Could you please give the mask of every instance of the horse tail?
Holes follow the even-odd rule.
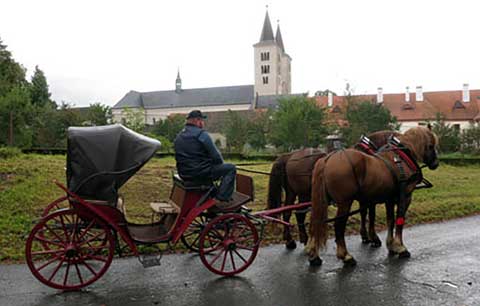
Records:
[[[328,194],[324,174],[326,163],[325,159],[324,159],[317,162],[314,169],[312,180],[312,211],[310,227],[310,234],[314,239],[315,246],[317,250],[320,248],[325,248],[328,237],[328,225],[326,221],[328,217],[328,203],[329,205]]]
[[[282,194],[282,190],[286,188],[285,179],[286,181],[286,163],[288,160],[288,158],[284,158],[284,156],[280,156],[273,164],[270,174],[268,192],[267,209],[277,208],[281,206]]]

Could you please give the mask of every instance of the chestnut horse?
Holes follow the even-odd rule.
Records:
[[[311,202],[311,176],[314,166],[318,159],[326,156],[326,153],[321,150],[313,148],[307,148],[278,156],[272,166],[269,183],[267,206],[268,209],[277,208],[282,205],[282,189],[285,193],[285,200],[284,205],[293,205],[298,196],[299,203]],[[375,205],[370,205],[365,203],[361,206],[366,208],[361,210],[361,235],[363,243],[370,243],[372,247],[381,247],[381,242],[376,233],[374,225],[376,212]],[[368,135],[368,137],[376,148],[379,148],[386,144],[388,139],[392,135],[399,135],[399,133],[391,131],[380,131]],[[308,238],[304,222],[307,211],[297,211],[295,214],[299,231],[299,238],[300,242],[306,244]],[[296,243],[291,234],[289,227],[285,226],[284,229],[283,238],[286,242],[286,248],[291,249],[296,248]],[[291,215],[291,210],[283,213],[284,221],[289,222]],[[366,229],[366,220],[367,210],[369,214],[369,230]],[[363,150],[359,146],[358,149]]]
[[[284,205],[293,205],[298,196],[299,203],[310,202],[311,196],[311,177],[312,171],[317,160],[326,156],[326,153],[319,149],[313,148],[307,148],[299,150],[279,156],[273,164],[270,174],[267,205],[267,209],[279,208],[282,204],[282,190],[285,191],[285,200]],[[308,237],[304,222],[307,211],[297,211],[295,214],[299,231],[299,236],[300,242],[306,244]],[[284,228],[283,238],[286,242],[286,248],[291,249],[296,248],[296,243],[291,234],[290,227],[286,226]],[[283,217],[284,221],[289,222],[291,215],[291,211],[283,212]]]
[[[353,200],[357,200],[361,203],[386,203],[386,210],[388,230],[386,244],[390,253],[397,254],[401,257],[409,257],[410,253],[404,245],[402,234],[405,214],[411,201],[411,194],[415,188],[416,184],[422,180],[421,170],[416,162],[422,162],[433,170],[437,168],[439,164],[437,153],[438,139],[431,130],[424,127],[416,127],[408,130],[405,134],[397,136],[401,143],[389,145],[385,150],[374,156],[352,149],[338,151],[317,161],[314,168],[312,182],[312,213],[310,225],[310,238],[306,247],[311,265],[319,265],[323,262],[318,255],[319,249],[325,247],[328,236],[328,204],[334,202],[337,206],[337,218],[334,224],[337,248],[336,252],[337,258],[342,259],[344,264],[352,265],[356,263],[354,258],[348,253],[344,238],[346,224]],[[397,215],[395,220],[394,204],[397,203]]]

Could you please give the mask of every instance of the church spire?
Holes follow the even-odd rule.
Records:
[[[266,13],[263,27],[260,39],[260,42],[267,41],[273,41],[274,39],[273,32],[270,20],[268,13],[268,6],[267,9]]]
[[[181,84],[182,82],[180,76],[179,67],[177,71],[177,76],[175,84],[176,85],[175,90],[176,93],[180,93],[182,90],[182,84]]]
[[[277,44],[284,53],[285,51],[285,50],[281,33],[280,28],[279,22],[277,19],[277,27],[275,39]]]

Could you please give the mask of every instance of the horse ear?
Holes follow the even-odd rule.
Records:
[[[429,122],[427,125],[427,128],[431,131],[432,130],[432,126]]]

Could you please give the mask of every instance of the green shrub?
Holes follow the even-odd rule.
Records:
[[[21,150],[19,148],[13,147],[0,147],[0,159],[6,159],[11,158],[17,156],[21,154]]]

